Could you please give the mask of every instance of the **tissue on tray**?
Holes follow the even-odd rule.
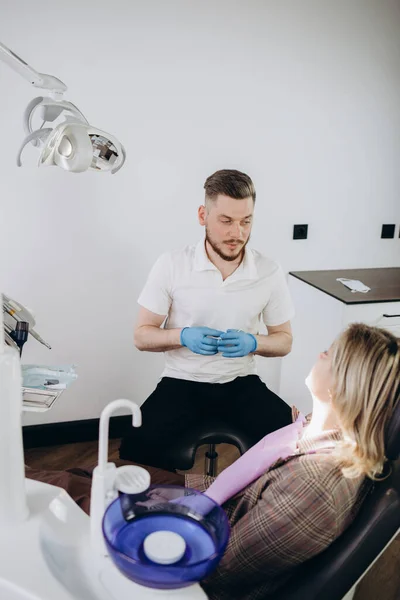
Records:
[[[77,379],[77,376],[74,365],[60,366],[21,365],[22,375],[22,383],[23,387],[45,390],[53,389],[55,390],[59,389],[60,390],[66,389],[71,383]]]

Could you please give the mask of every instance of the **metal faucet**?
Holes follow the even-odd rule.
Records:
[[[99,429],[99,448],[98,463],[93,472],[90,508],[90,513],[91,541],[93,550],[105,556],[107,552],[102,533],[102,521],[106,507],[118,496],[114,486],[117,469],[115,464],[108,461],[108,448],[109,422],[111,414],[117,410],[123,408],[127,409],[132,412],[132,425],[135,427],[140,427],[142,422],[141,410],[137,404],[132,401],[125,399],[119,399],[108,404],[101,413]]]

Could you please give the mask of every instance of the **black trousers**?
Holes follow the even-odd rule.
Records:
[[[257,375],[236,378],[231,382],[223,384],[214,384],[189,381],[165,377],[141,407],[142,413],[142,427],[133,428],[123,440],[120,447],[120,458],[169,470],[176,469],[171,456],[171,449],[175,444],[179,444],[179,438],[183,435],[187,435],[194,426],[212,419],[222,419],[225,425],[240,429],[252,439],[254,444],[267,434],[292,422],[291,408],[265,385]]]

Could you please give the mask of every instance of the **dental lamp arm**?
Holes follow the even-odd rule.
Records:
[[[0,42],[0,58],[35,87],[48,90],[62,96],[63,93],[67,90],[67,86],[59,79],[51,75],[40,73],[36,71],[12,51]]]
[[[22,165],[21,158],[22,152],[26,145],[30,142],[36,142],[40,140],[45,140],[53,130],[50,128],[45,128],[34,132],[30,133],[25,139],[18,152],[17,157],[17,166],[21,167]],[[37,145],[36,143],[33,145]]]
[[[21,166],[21,153],[26,144],[30,143],[41,150],[38,166],[44,165],[49,166],[55,165],[65,170],[80,173],[89,169],[97,171],[110,171],[113,175],[123,166],[126,156],[125,150],[118,140],[106,132],[91,126],[85,117],[77,107],[70,102],[63,100],[63,93],[67,90],[67,86],[56,77],[38,72],[3,44],[0,42],[0,59],[5,62],[34,86],[48,91],[48,97],[38,97],[30,102],[24,114],[24,126],[26,137],[19,151],[16,165]],[[43,122],[39,130],[33,132],[32,121],[33,115],[40,108]],[[64,121],[50,129],[43,129],[43,124],[55,122],[62,114]]]

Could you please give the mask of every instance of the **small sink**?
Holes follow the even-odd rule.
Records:
[[[206,597],[200,586],[196,585],[178,590],[169,590],[165,592],[137,585],[120,573],[109,557],[95,556],[91,549],[89,533],[89,518],[73,501],[66,493],[53,499],[43,517],[40,529],[40,540],[43,556],[51,572],[57,579],[73,596],[77,600],[134,600],[138,599],[149,600],[154,598],[161,599],[166,596],[171,600],[200,600]]]
[[[31,515],[28,521],[2,536],[0,543],[0,598],[8,600],[86,600],[161,600],[165,598],[172,600],[206,600],[207,597],[199,584],[176,590],[156,590],[138,585],[121,574],[109,557],[104,557],[93,552],[90,543],[90,519],[75,503],[65,491],[59,488],[27,479],[26,484]]]

